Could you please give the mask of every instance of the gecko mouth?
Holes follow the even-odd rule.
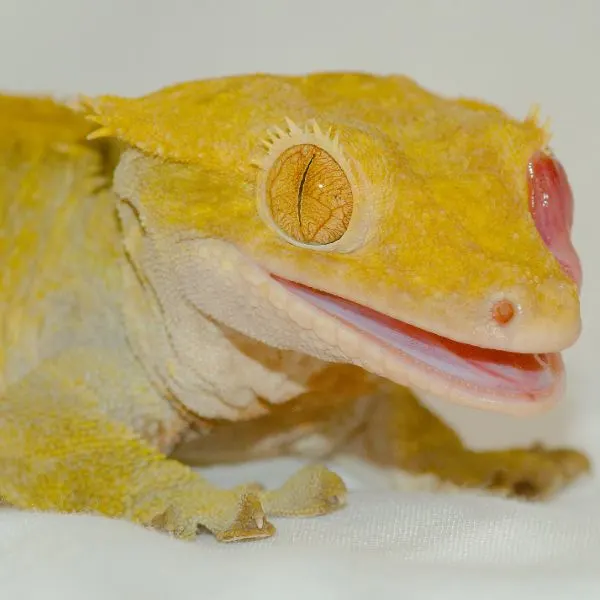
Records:
[[[563,363],[559,353],[526,354],[486,348],[455,341],[396,319],[354,302],[279,277],[273,276],[287,291],[337,320],[343,326],[350,328],[364,344],[375,344],[381,348],[381,364],[366,364],[368,369],[400,384],[413,386],[466,404],[477,405],[486,404],[488,408],[517,413],[537,412],[555,401],[562,392],[564,381]]]

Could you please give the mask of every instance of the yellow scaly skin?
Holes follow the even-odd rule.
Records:
[[[85,100],[73,109],[48,99],[0,96],[0,498],[17,507],[51,511],[92,512],[127,519],[190,539],[203,526],[224,541],[272,535],[268,515],[320,515],[344,503],[345,487],[337,475],[320,466],[308,466],[275,491],[252,484],[231,490],[217,489],[184,464],[288,453],[323,457],[334,450],[356,453],[384,466],[432,476],[436,482],[525,497],[546,497],[590,468],[586,457],[574,451],[536,448],[477,453],[465,448],[453,431],[423,407],[404,384],[473,405],[473,394],[415,373],[335,319],[304,304],[271,278],[269,273],[340,296],[461,342],[519,352],[558,351],[575,341],[580,330],[578,290],[542,242],[528,213],[525,168],[531,154],[547,145],[548,135],[532,118],[517,122],[489,104],[437,97],[406,78],[334,73],[295,77],[255,75],[186,83],[137,99],[106,97]],[[301,142],[325,149],[343,167],[351,182],[355,209],[346,235],[328,248],[307,247],[281,236],[265,214],[266,176],[283,150]],[[490,303],[501,292],[520,306],[517,322],[506,328],[490,325]],[[492,409],[503,405],[483,398]]]

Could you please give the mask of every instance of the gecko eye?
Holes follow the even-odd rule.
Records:
[[[298,242],[311,245],[323,245],[330,244],[340,239],[348,228],[353,210],[353,197],[351,185],[343,170],[330,154],[313,144],[300,144],[288,148],[276,159],[269,172],[265,187],[267,205],[276,226],[287,236]]]
[[[544,242],[559,262],[566,273],[580,286],[582,278],[582,271],[580,261],[571,241],[571,230],[573,222],[573,211],[574,205],[572,191],[565,171],[559,161],[549,154],[538,152],[532,158],[528,167],[530,198],[530,211],[538,231]]]

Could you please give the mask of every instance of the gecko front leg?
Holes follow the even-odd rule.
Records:
[[[130,412],[140,411],[143,404],[139,398],[121,398],[116,402],[106,396],[124,389],[114,382],[117,374],[122,382],[136,377],[133,362],[127,363],[122,355],[114,360],[94,351],[79,351],[66,354],[44,363],[0,397],[0,497],[16,508],[67,513],[93,513],[123,519],[168,532],[179,538],[193,539],[201,527],[210,530],[220,542],[269,537],[276,531],[267,516],[283,515],[312,516],[331,511],[344,501],[345,486],[339,477],[323,467],[310,467],[302,470],[277,490],[266,490],[254,485],[244,485],[230,490],[216,487],[188,466],[163,454],[116,415],[125,400]]]
[[[385,385],[380,395],[375,398],[369,419],[360,437],[355,442],[359,452],[370,460],[385,467],[396,468],[414,475],[432,475],[442,484],[448,484],[462,488],[481,489],[494,494],[530,500],[547,499],[590,470],[590,461],[585,455],[575,450],[566,448],[546,448],[538,444],[528,448],[476,451],[468,448],[451,428],[423,405],[409,389],[392,385]]]
[[[221,541],[270,536],[275,529],[266,519],[258,497],[252,493],[218,489],[186,466],[163,455],[126,426],[107,415],[101,408],[104,404],[85,383],[86,376],[78,371],[78,357],[64,356],[45,363],[20,382],[10,387],[0,401],[0,494],[7,503],[18,508],[71,513],[93,513],[128,520],[148,526],[164,529],[181,538],[194,538],[199,527],[206,527]],[[88,364],[92,372],[95,364]]]

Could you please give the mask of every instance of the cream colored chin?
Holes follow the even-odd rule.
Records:
[[[526,393],[509,395],[489,389],[482,389],[459,379],[447,377],[426,365],[410,359],[377,339],[351,326],[323,311],[289,291],[260,269],[249,269],[244,275],[253,286],[258,289],[278,311],[285,313],[291,321],[304,330],[311,331],[330,348],[336,349],[351,362],[375,374],[399,384],[418,389],[456,403],[514,415],[529,415],[543,412],[552,406],[562,394],[564,386],[564,375],[560,358],[555,365],[553,383],[549,388],[532,399]]]

